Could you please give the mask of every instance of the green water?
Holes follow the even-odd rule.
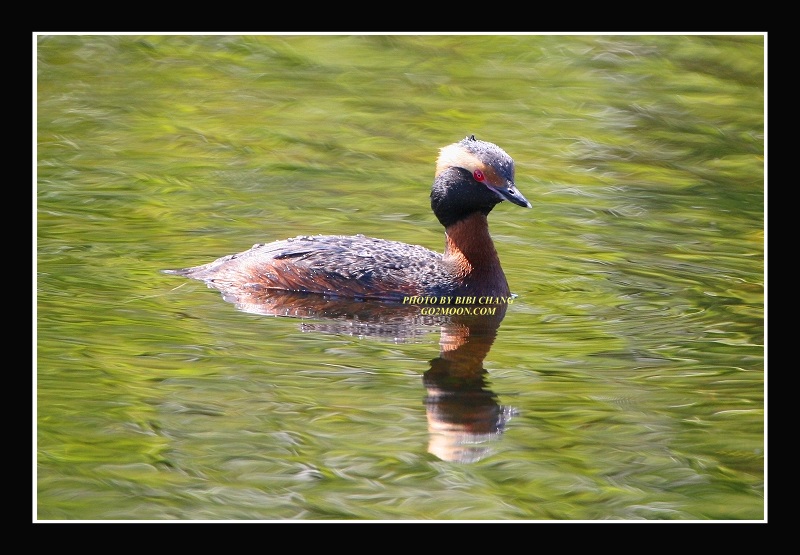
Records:
[[[543,36],[55,36],[36,37],[37,172],[36,192],[35,515],[40,520],[620,520],[761,520],[765,518],[764,126],[765,36]],[[498,325],[473,331],[464,360],[449,360],[439,345],[460,337],[458,324],[410,321],[387,306],[374,308],[378,318],[274,317],[225,301],[217,291],[158,271],[203,263],[263,242],[301,234],[358,233],[443,249],[444,238],[427,202],[437,150],[470,134],[496,143],[516,159],[517,187],[534,205],[530,211],[503,202],[489,215],[492,234],[515,298]],[[436,427],[483,412],[504,416],[503,427],[470,438],[461,462],[440,449],[440,440],[466,437]]]

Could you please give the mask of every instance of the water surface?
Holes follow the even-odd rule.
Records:
[[[41,35],[36,44],[37,173],[36,180],[36,518],[43,520],[760,520],[765,518],[764,131],[764,37],[760,35],[542,36],[99,36]],[[203,284],[161,274],[159,270],[199,264],[262,242],[303,234],[363,234],[443,249],[444,238],[427,202],[438,148],[470,135],[499,144],[517,161],[517,186],[534,206],[527,211],[503,202],[489,216],[492,233],[515,299],[497,320],[423,320],[388,307],[293,307],[286,317],[229,302]]]

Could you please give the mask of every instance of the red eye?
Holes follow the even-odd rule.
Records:
[[[478,169],[476,169],[473,174],[474,177],[477,181],[482,182],[486,179],[482,171]]]

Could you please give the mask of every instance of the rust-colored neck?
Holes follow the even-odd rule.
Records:
[[[489,233],[487,217],[480,213],[475,213],[451,225],[446,228],[446,240],[444,256],[445,261],[452,265],[454,272],[464,285],[467,293],[477,295],[506,296],[510,294],[506,278],[501,267],[499,258]]]

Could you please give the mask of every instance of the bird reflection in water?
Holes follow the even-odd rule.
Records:
[[[430,437],[428,451],[440,459],[451,462],[472,463],[489,456],[493,451],[493,443],[499,439],[509,419],[516,414],[515,408],[499,405],[496,395],[488,388],[487,375],[483,362],[491,348],[509,305],[502,303],[483,308],[494,308],[494,314],[436,316],[422,315],[421,306],[377,301],[360,301],[344,298],[332,298],[319,295],[276,291],[243,293],[239,290],[233,292],[222,291],[223,298],[244,312],[264,315],[302,318],[301,331],[337,334],[404,342],[440,329],[440,354],[430,361],[430,368],[424,373],[423,383],[427,391],[425,402]]]
[[[440,348],[439,356],[430,361],[430,369],[424,373],[423,382],[427,391],[426,406],[429,434],[429,452],[446,461],[469,463],[483,459],[492,452],[492,442],[502,434],[508,420],[517,413],[514,408],[499,405],[496,395],[488,388],[486,371],[482,364],[496,337],[499,325],[505,314],[507,305],[496,305],[497,310],[494,315],[455,316],[451,321],[441,325]]]

